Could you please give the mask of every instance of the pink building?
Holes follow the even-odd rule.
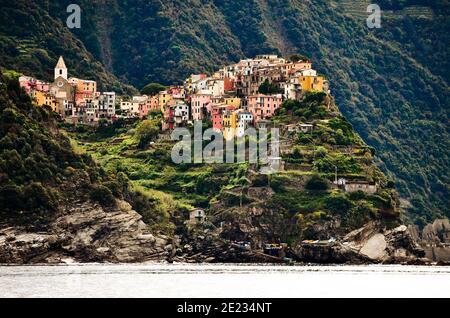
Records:
[[[144,103],[140,103],[139,106],[139,116],[141,119],[146,117],[148,115],[150,103],[148,102]]]
[[[277,109],[281,107],[283,99],[281,94],[277,95],[269,95],[260,94],[256,95],[252,95],[248,97],[248,109],[253,115],[255,125],[258,121],[272,117]]]
[[[171,96],[172,94],[172,98],[179,99],[184,99],[185,97],[185,92],[183,87],[179,87],[175,86],[174,87],[170,87],[167,91]]]
[[[230,111],[236,109],[234,106],[221,104],[222,105],[213,105],[211,108],[211,118],[213,126],[214,131],[222,131],[223,129],[223,113],[228,110]]]
[[[195,94],[191,96],[191,101],[192,117],[194,121],[197,121],[202,120],[206,118],[207,110],[207,108],[211,102],[212,95],[210,94]]]
[[[24,88],[27,94],[31,95],[33,91],[38,91],[45,92],[45,93],[49,92],[49,83],[41,81],[31,77],[25,76],[20,76],[19,81],[20,87]]]

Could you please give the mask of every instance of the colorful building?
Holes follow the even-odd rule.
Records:
[[[234,80],[229,78],[230,77],[225,77],[223,78],[224,82],[224,90],[225,92],[234,91],[235,89]]]
[[[169,109],[168,116],[169,129],[173,129],[177,127],[181,127],[186,125],[188,123],[189,119],[189,106],[183,102],[179,101],[174,105],[168,106]]]
[[[98,106],[99,118],[112,119],[113,116],[115,116],[115,112],[116,96],[115,92],[105,92],[101,93],[97,92],[96,95],[95,99],[98,100]]]
[[[223,127],[223,122],[222,113],[224,109],[224,106],[214,106],[212,107],[211,116],[213,128],[216,131],[222,131]]]
[[[248,129],[252,124],[254,120],[253,118],[253,114],[249,111],[237,110],[237,120],[236,137],[240,137],[244,136],[246,129]]]
[[[149,100],[150,105],[149,106],[149,111],[160,111],[161,108],[159,106],[159,97],[160,96],[156,95],[149,98]]]
[[[164,113],[167,103],[171,101],[172,99],[172,95],[169,91],[165,90],[167,91],[163,91],[158,94],[158,106],[160,107],[160,111],[163,113]]]
[[[282,94],[274,95],[269,95],[259,94],[257,95],[253,95],[248,97],[248,111],[252,113],[255,125],[259,121],[265,119],[271,118],[275,113],[275,111],[281,107],[283,100]]]
[[[241,98],[235,97],[225,97],[223,100],[226,105],[231,105],[235,107],[237,109],[241,107]]]
[[[233,106],[228,106],[223,112],[222,116],[223,120],[223,135],[226,140],[230,140],[232,139],[236,136],[237,126],[237,113],[234,108]]]
[[[301,86],[302,91],[308,92],[309,91],[324,91],[324,78],[321,76],[313,76],[305,75],[299,77],[299,83]]]
[[[207,112],[207,108],[210,104],[212,99],[212,95],[210,94],[195,94],[191,96],[191,102],[192,118],[194,121],[198,121],[206,119],[208,116]]]

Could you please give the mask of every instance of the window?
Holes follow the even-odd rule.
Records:
[[[62,69],[60,69],[60,75],[64,74],[63,73]]]

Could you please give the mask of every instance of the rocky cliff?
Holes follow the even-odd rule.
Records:
[[[425,225],[422,230],[417,226],[410,226],[409,231],[415,242],[422,246],[428,259],[445,264],[450,264],[450,226],[449,219],[436,219],[433,223]]]
[[[170,258],[172,247],[170,240],[166,237],[152,235],[147,225],[142,221],[142,217],[125,201],[117,201],[117,208],[111,209],[106,209],[93,202],[73,202],[68,206],[47,226],[45,231],[35,231],[23,227],[13,226],[0,228],[0,263],[30,264],[37,263],[103,262],[124,263],[154,261],[162,261]]]

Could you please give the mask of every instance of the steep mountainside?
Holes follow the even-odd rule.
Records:
[[[423,251],[413,242],[405,227],[400,225],[397,194],[392,184],[373,163],[373,150],[365,144],[338,110],[331,96],[320,92],[307,93],[301,101],[286,101],[270,124],[282,128],[279,145],[285,165],[280,171],[270,176],[260,172],[261,164],[174,164],[170,158],[174,142],[159,134],[145,133],[147,124],[158,123],[159,119],[150,119],[128,126],[122,121],[100,127],[72,126],[55,120],[49,107],[35,107],[17,82],[17,73],[7,72],[0,79],[0,263],[83,262],[138,262],[152,260],[219,262],[283,261],[283,257],[269,257],[259,250],[264,243],[285,243],[285,254],[297,261],[336,263],[399,263],[422,262]],[[340,177],[348,179],[348,184],[367,191],[353,191],[331,184],[337,165]],[[307,133],[286,128],[306,121],[314,123],[314,130]],[[201,223],[192,218],[192,207],[204,207],[208,218]],[[243,248],[237,241],[251,242],[251,248]],[[67,134],[77,138],[79,143],[69,138]]]
[[[52,58],[59,54],[68,55],[68,60],[76,64],[78,58],[69,52],[72,47],[77,52],[90,52],[86,61],[76,69],[81,73],[108,70],[124,81],[141,88],[149,82],[179,83],[192,72],[211,71],[222,65],[246,56],[270,52],[286,54],[297,52],[312,57],[318,69],[330,79],[332,89],[341,110],[352,123],[365,141],[376,148],[381,168],[391,175],[395,175],[402,196],[410,200],[412,216],[432,218],[438,215],[449,215],[449,146],[448,115],[450,100],[448,86],[449,78],[450,6],[448,0],[426,1],[422,0],[378,1],[383,11],[381,29],[367,29],[366,22],[368,1],[328,0],[309,1],[293,0],[159,0],[137,1],[113,0],[78,0],[82,10],[82,28],[71,33],[58,27],[68,17],[65,8],[71,1],[35,1],[36,5],[28,5],[28,0],[11,2],[2,1],[1,37],[2,65],[35,74],[42,74],[45,67],[51,69],[54,65],[48,59],[40,57],[38,48],[50,51]],[[39,40],[31,58],[20,53],[20,44],[30,37]],[[50,32],[60,32],[63,40],[54,42]],[[102,62],[91,69],[93,57]],[[61,42],[67,49],[61,50]]]
[[[164,249],[167,244],[166,237],[152,236],[152,231],[142,220],[141,215],[134,211],[128,201],[139,211],[153,210],[154,202],[143,197],[128,187],[128,180],[120,174],[112,176],[106,174],[88,155],[75,152],[69,138],[59,130],[50,108],[33,106],[30,99],[20,88],[14,74],[5,76],[0,73],[0,263],[17,263],[60,262],[66,259],[82,262],[90,261],[97,262],[137,262],[152,259],[160,260],[169,255]],[[155,210],[147,220],[157,223],[165,219]]]
[[[173,228],[158,227],[174,235],[179,245],[173,258],[177,261],[236,262],[253,261],[283,261],[279,258],[262,257],[260,250],[267,243],[285,243],[287,255],[297,261],[324,262],[330,263],[403,262],[417,261],[424,254],[410,238],[405,226],[399,227],[401,223],[397,192],[392,188],[393,184],[373,163],[373,148],[367,146],[337,109],[331,96],[324,93],[307,93],[302,101],[286,101],[272,121],[271,126],[280,128],[281,137],[279,143],[283,163],[279,172],[269,175],[262,173],[260,164],[239,163],[229,164],[174,164],[171,159],[171,152],[176,142],[167,139],[168,135],[154,135],[149,139],[139,132],[156,120],[149,119],[139,123],[137,127],[87,128],[83,131],[75,131],[72,126],[70,135],[78,141],[78,147],[91,154],[109,175],[123,173],[130,179],[133,186],[144,194],[159,201],[158,209],[169,215]],[[335,178],[335,167],[339,167],[339,177],[348,180],[347,185],[362,186],[363,191],[352,191],[331,183]],[[188,212],[200,208],[206,212],[206,220],[197,223]],[[299,129],[288,129],[305,122],[314,123],[313,131],[304,132]],[[235,248],[250,254],[244,257],[235,255]],[[248,248],[244,248],[237,242],[248,242]],[[144,215],[144,221],[155,210]]]
[[[0,0],[0,68],[16,70],[28,75],[34,76],[40,79],[49,81],[53,80],[53,69],[57,62],[59,56],[64,56],[70,69],[70,76],[98,80],[99,89],[106,90],[114,90],[118,92],[134,92],[133,88],[123,84],[111,73],[105,70],[105,66],[88,51],[82,41],[72,34],[65,24],[66,19],[61,20],[51,17],[49,13],[49,1],[14,1]]]

